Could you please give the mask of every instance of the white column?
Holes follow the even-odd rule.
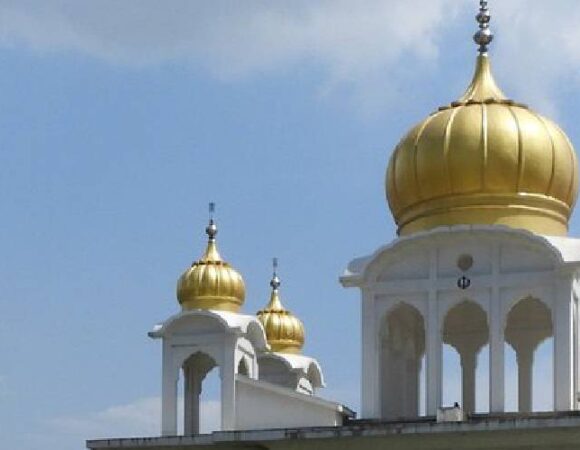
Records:
[[[431,416],[435,416],[439,407],[442,405],[442,342],[439,318],[437,292],[435,289],[437,278],[437,257],[436,248],[430,251],[430,289],[428,295],[426,335],[426,415]]]
[[[475,399],[476,385],[475,378],[477,358],[477,351],[466,351],[460,355],[461,357],[462,379],[462,402],[463,410],[468,413],[472,413],[475,412]]]
[[[490,348],[489,369],[490,397],[489,404],[490,412],[504,412],[505,408],[505,362],[504,349],[505,345],[504,338],[504,323],[499,284],[500,249],[497,243],[494,247],[494,256],[492,264],[492,285],[489,309],[490,337]]]
[[[190,435],[199,434],[200,420],[200,397],[203,378],[206,374],[202,374],[199,368],[197,368],[193,365],[184,367],[184,379],[185,383],[184,396],[184,435]]]
[[[492,302],[490,326],[490,375],[489,379],[490,385],[490,401],[489,403],[491,412],[503,412],[505,407],[505,397],[504,393],[505,389],[505,383],[504,379],[505,375],[504,360],[504,336],[503,323],[501,318],[499,305],[493,306],[494,299],[492,297]]]
[[[381,350],[379,344],[380,332],[381,332],[379,324],[382,318],[378,317],[375,305],[374,295],[371,290],[363,287],[362,292],[361,307],[362,347],[361,351],[362,359],[361,388],[361,414],[362,418],[380,418],[381,414],[380,410],[381,398],[380,390],[381,376],[380,366]]]
[[[220,366],[221,390],[221,431],[235,430],[236,425],[235,378],[235,353],[236,335],[225,335],[223,360]]]
[[[441,406],[442,398],[442,374],[441,353],[442,351],[441,332],[439,328],[439,312],[437,306],[437,294],[435,290],[431,290],[429,293],[427,321],[427,337],[426,348],[427,350],[425,360],[426,366],[426,396],[427,404],[426,413],[429,417],[437,415],[437,409]]]
[[[532,412],[532,380],[533,375],[532,373],[535,345],[531,345],[524,348],[519,348],[516,354],[518,367],[518,412]]]
[[[192,374],[193,370],[186,363],[183,367],[184,389],[184,435],[192,435],[194,427],[192,421],[192,414],[193,402],[192,393],[193,385]]]
[[[442,344],[436,305],[431,305],[436,301],[430,302],[429,307],[429,314],[427,323],[426,382],[426,400],[427,404],[426,411],[426,415],[432,416],[436,415],[438,409],[442,403],[442,366],[441,362],[442,354]]]
[[[177,435],[177,386],[179,369],[175,370],[173,360],[173,352],[170,344],[164,337],[163,344],[162,369],[162,407],[161,434],[164,436],[173,436]]]
[[[573,383],[573,344],[572,339],[573,335],[572,330],[573,317],[572,310],[572,281],[568,278],[562,278],[558,280],[558,286],[556,290],[556,297],[553,303],[552,313],[554,325],[554,409],[557,411],[568,411],[573,409],[574,400]]]

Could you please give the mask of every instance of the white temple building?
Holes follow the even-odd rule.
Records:
[[[491,412],[500,413],[505,409],[505,391],[504,342],[516,350],[518,369],[518,399],[520,412],[531,412],[532,364],[535,350],[544,339],[554,336],[554,359],[554,410],[567,411],[578,409],[579,358],[578,273],[580,266],[580,239],[539,235],[529,231],[494,225],[456,225],[414,233],[379,249],[371,256],[353,261],[342,279],[343,285],[360,287],[362,294],[363,363],[362,400],[362,416],[370,418],[409,418],[418,416],[419,371],[425,354],[426,414],[434,416],[442,405],[442,343],[454,346],[461,358],[462,400],[463,410],[468,413],[475,412],[475,371],[478,352],[489,343],[489,403]]]
[[[273,277],[270,283],[272,290],[269,304],[255,315],[245,315],[239,311],[245,299],[245,288],[242,276],[220,257],[216,244],[217,227],[212,217],[206,231],[209,239],[205,253],[178,280],[177,295],[182,311],[156,326],[148,335],[153,338],[160,338],[163,344],[162,369],[162,415],[161,435],[174,436],[178,434],[178,383],[183,382],[184,401],[183,428],[185,435],[200,434],[200,399],[204,378],[214,367],[218,366],[221,385],[221,430],[272,428],[280,424],[291,426],[332,426],[342,424],[344,416],[352,413],[341,405],[314,396],[316,390],[324,386],[322,369],[316,359],[300,354],[304,341],[304,328],[302,322],[283,306],[279,295],[280,281],[276,273],[277,263],[275,259]],[[210,208],[213,215],[213,203]]]
[[[580,448],[580,239],[568,236],[568,223],[578,192],[578,167],[576,154],[566,134],[554,122],[506,96],[493,79],[488,48],[493,38],[487,1],[481,1],[478,15],[479,31],[473,36],[479,48],[473,80],[461,98],[441,107],[413,127],[393,150],[386,172],[386,197],[398,230],[397,237],[368,256],[352,260],[339,280],[344,287],[361,289],[362,359],[361,410],[357,419],[348,408],[317,396],[324,383],[321,366],[314,359],[300,354],[304,339],[303,323],[282,306],[275,263],[270,303],[255,316],[239,312],[245,297],[242,277],[218,255],[215,238],[218,231],[212,218],[207,229],[209,240],[205,255],[183,274],[178,283],[177,295],[182,311],[155,328],[149,336],[163,340],[162,413],[161,437],[87,441],[89,449],[251,448],[294,449],[567,449]],[[553,392],[553,411],[532,412],[533,361],[539,345],[551,337],[553,344],[553,382],[542,387]],[[199,397],[204,375],[218,365],[221,381],[221,431],[199,436]],[[454,347],[460,357],[462,394],[456,406],[443,405],[443,345]],[[489,348],[489,412],[477,414],[476,395],[476,370],[483,348]],[[506,413],[506,343],[516,352],[518,412]],[[177,436],[177,382],[185,385],[184,436]]]

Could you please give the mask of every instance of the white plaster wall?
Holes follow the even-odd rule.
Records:
[[[342,425],[342,407],[338,404],[326,401],[314,396],[299,393],[292,390],[279,387],[263,381],[257,381],[238,376],[236,380],[236,429],[259,429],[305,427],[322,426],[333,426]]]

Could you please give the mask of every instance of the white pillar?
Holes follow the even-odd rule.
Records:
[[[532,412],[532,379],[533,375],[532,373],[535,345],[531,345],[525,348],[519,348],[516,354],[518,367],[518,412]]]
[[[435,416],[442,403],[442,340],[438,315],[437,294],[435,290],[431,289],[429,293],[428,301],[426,355],[426,415],[431,416]]]
[[[462,402],[463,410],[468,413],[471,413],[475,412],[475,379],[477,356],[477,351],[468,351],[461,354],[462,382]]]
[[[206,374],[202,374],[198,368],[185,366],[184,371],[184,378],[185,382],[184,395],[184,435],[190,435],[199,434],[200,420],[200,397],[203,378]]]
[[[362,347],[361,351],[362,359],[361,388],[361,414],[362,418],[380,418],[381,414],[381,406],[380,382],[385,383],[381,378],[380,362],[382,355],[382,350],[379,345],[381,329],[380,328],[382,317],[376,317],[377,315],[373,293],[368,289],[362,289],[362,296],[361,309]]]
[[[505,347],[503,310],[499,287],[500,279],[501,251],[499,243],[494,243],[492,249],[492,281],[490,301],[488,310],[489,318],[489,383],[490,387],[489,398],[489,408],[490,412],[504,412],[505,408],[505,358],[504,353]]]
[[[561,278],[558,283],[555,301],[553,304],[552,312],[554,327],[554,409],[557,411],[568,411],[573,409],[574,400],[573,383],[574,376],[573,365],[573,345],[572,340],[573,334],[572,329],[573,317],[572,308],[573,304],[572,283],[570,279],[565,278]]]
[[[173,436],[177,435],[177,386],[179,370],[174,368],[173,353],[170,343],[164,340],[163,345],[162,368],[162,407],[161,434],[164,436]]]
[[[228,335],[224,337],[224,351],[222,364],[220,366],[221,390],[221,431],[235,430],[236,425],[235,378],[235,351],[236,335]]]
[[[504,412],[505,408],[505,362],[504,349],[505,345],[504,338],[504,321],[502,315],[501,300],[497,283],[493,284],[490,302],[490,356],[489,363],[490,373],[489,377],[490,389],[490,397],[489,404],[490,412]]]

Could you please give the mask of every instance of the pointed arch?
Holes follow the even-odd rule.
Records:
[[[380,340],[381,338],[380,369],[381,414],[383,418],[414,417],[419,416],[419,382],[423,355],[425,351],[425,326],[423,317],[417,308],[406,303],[401,302],[388,311],[383,318],[381,325]]]

